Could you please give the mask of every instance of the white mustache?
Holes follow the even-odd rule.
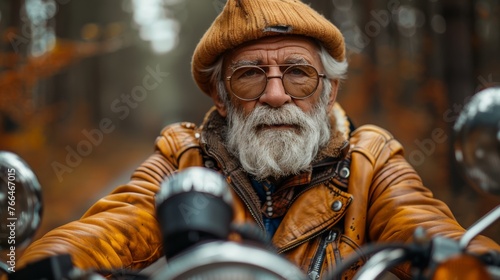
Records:
[[[289,125],[293,126],[297,126],[301,128],[304,126],[304,121],[300,116],[305,114],[299,108],[291,104],[283,106],[278,109],[265,106],[261,106],[256,108],[254,112],[248,117],[246,121],[250,123],[254,124],[254,127],[266,126]]]

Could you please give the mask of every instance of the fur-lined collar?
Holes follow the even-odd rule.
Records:
[[[336,158],[343,157],[347,154],[348,146],[348,141],[350,132],[350,124],[345,112],[339,104],[335,103],[332,109],[329,114],[331,133],[330,140],[327,146],[321,150],[314,161],[314,162],[318,162],[326,158]]]

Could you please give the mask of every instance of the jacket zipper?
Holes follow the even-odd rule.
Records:
[[[328,245],[336,240],[338,234],[335,230],[330,230],[321,241],[317,251],[312,261],[312,265],[310,269],[307,274],[309,278],[309,279],[314,280],[319,279],[321,273],[321,269],[323,265],[326,255],[326,250]]]

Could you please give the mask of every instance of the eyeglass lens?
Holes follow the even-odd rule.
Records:
[[[230,86],[233,93],[241,99],[250,100],[258,98],[264,91],[266,87],[268,79],[276,77],[274,76],[268,78],[264,69],[257,66],[244,66],[236,69],[231,76],[230,81]],[[319,76],[315,68],[310,65],[294,65],[287,68],[284,71],[281,78],[283,86],[287,94],[295,98],[305,98],[314,93],[318,85]]]

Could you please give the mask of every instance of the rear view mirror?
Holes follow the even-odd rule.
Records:
[[[475,187],[490,194],[500,196],[500,87],[495,87],[486,89],[474,95],[461,113],[454,126],[454,131],[456,136],[455,143],[455,156],[457,161],[462,166],[467,177]]]

